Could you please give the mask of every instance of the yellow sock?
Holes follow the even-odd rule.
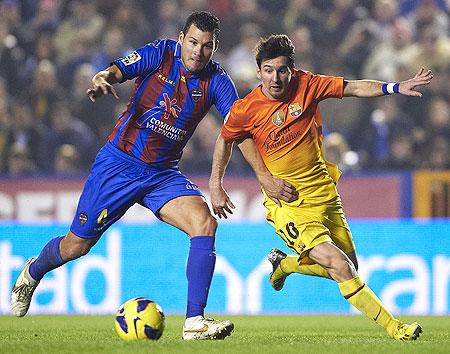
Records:
[[[288,256],[281,261],[281,267],[284,272],[289,273],[297,273],[314,276],[322,277],[331,279],[326,269],[321,266],[322,265],[316,264],[299,264],[299,256]]]
[[[369,287],[360,280],[359,276],[356,277],[338,284],[341,294],[356,308],[368,317],[375,321],[378,324],[385,328],[389,335],[392,337],[398,322],[384,306],[378,298]]]

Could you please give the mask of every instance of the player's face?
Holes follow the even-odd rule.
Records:
[[[268,98],[275,99],[282,99],[287,95],[290,81],[292,77],[292,70],[288,64],[288,58],[285,56],[280,56],[275,58],[264,60],[262,61],[261,66],[257,71],[258,77],[262,83],[262,91]]]
[[[199,29],[192,23],[185,36],[184,32],[180,32],[179,41],[181,44],[181,58],[186,68],[192,72],[199,72],[204,68],[211,58],[216,48],[216,43],[212,32],[204,32]]]

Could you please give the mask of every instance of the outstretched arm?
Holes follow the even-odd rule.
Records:
[[[344,86],[343,97],[374,97],[394,93],[399,93],[406,96],[422,97],[422,93],[415,90],[416,87],[430,84],[431,80],[433,77],[431,70],[426,71],[422,67],[417,74],[413,78],[397,83],[388,84],[380,81],[370,80],[344,80]]]
[[[112,65],[106,69],[99,72],[92,78],[92,87],[87,90],[86,93],[89,97],[92,102],[95,102],[95,100],[103,95],[111,94],[117,99],[119,98],[113,86],[111,85],[122,81],[123,77],[121,72],[116,65]]]

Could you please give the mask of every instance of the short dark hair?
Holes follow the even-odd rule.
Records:
[[[292,42],[287,35],[283,34],[273,34],[270,36],[265,38],[261,38],[255,49],[256,61],[259,68],[261,68],[261,65],[264,60],[271,59],[281,56],[286,56],[288,60],[288,66],[292,69],[295,65],[295,48]]]
[[[204,32],[212,32],[217,42],[220,30],[220,22],[218,18],[214,15],[208,12],[204,11],[198,12],[197,11],[190,14],[186,21],[184,26],[182,32],[186,35],[188,31],[192,24],[193,24],[199,29]]]

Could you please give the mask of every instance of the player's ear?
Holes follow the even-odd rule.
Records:
[[[178,39],[178,42],[181,43],[183,42],[185,36],[183,31],[180,31]]]
[[[261,70],[258,65],[256,71],[257,77],[260,81],[261,79]]]
[[[215,40],[214,43],[214,52],[216,52],[219,47],[219,40]]]

